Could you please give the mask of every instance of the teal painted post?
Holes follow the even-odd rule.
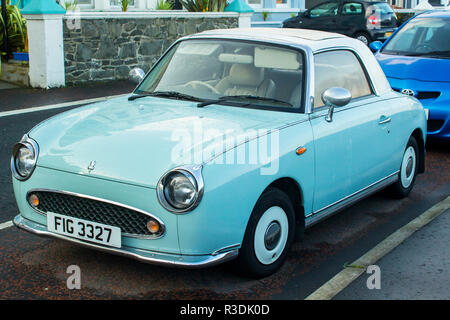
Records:
[[[247,4],[244,0],[235,0],[227,6],[224,11],[231,12],[247,13],[251,13],[254,12],[253,8]]]
[[[53,0],[27,0],[23,7],[21,11],[22,14],[65,14],[66,10],[59,5]]]

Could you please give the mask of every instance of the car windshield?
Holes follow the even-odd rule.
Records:
[[[203,102],[201,106],[209,105],[208,101],[217,101],[214,103],[229,104],[239,106],[283,108],[300,108],[302,99],[303,56],[299,51],[277,46],[233,40],[186,40],[177,44],[160,60],[136,90],[135,94],[146,95],[157,95],[177,99],[183,99]]]
[[[386,45],[381,52],[388,54],[411,56],[421,56],[433,58],[450,58],[450,43],[449,39],[450,29],[450,19],[446,18],[416,18],[407,23]]]

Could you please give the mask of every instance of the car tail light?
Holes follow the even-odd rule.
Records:
[[[373,25],[377,24],[379,22],[377,17],[375,16],[370,16],[368,19],[369,22]]]

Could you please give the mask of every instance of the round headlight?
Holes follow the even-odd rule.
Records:
[[[187,208],[192,205],[193,201],[195,200],[196,190],[196,184],[192,176],[188,176],[188,173],[172,172],[166,179],[164,189],[164,196],[168,203],[174,207],[178,209],[183,209]]]
[[[157,188],[158,198],[161,204],[170,211],[177,213],[187,212],[193,209],[199,203],[202,193],[203,187],[201,177],[196,174],[184,169],[175,169],[164,176],[160,181]]]
[[[33,141],[28,138],[15,145],[12,156],[11,161],[11,169],[14,176],[19,180],[25,180],[29,178],[35,169],[37,157],[37,144]]]
[[[29,175],[32,171],[34,167],[35,162],[34,161],[34,156],[33,151],[28,148],[30,147],[25,146],[21,146],[18,150],[15,159],[15,163],[17,171],[21,176],[25,177]]]

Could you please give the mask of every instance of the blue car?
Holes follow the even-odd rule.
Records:
[[[382,45],[379,41],[371,44],[371,49],[376,52],[376,57],[394,90],[413,96],[420,100],[428,114],[428,127],[427,132],[428,138],[432,138],[450,140],[450,11],[430,11],[417,15],[402,25],[396,33]]]

